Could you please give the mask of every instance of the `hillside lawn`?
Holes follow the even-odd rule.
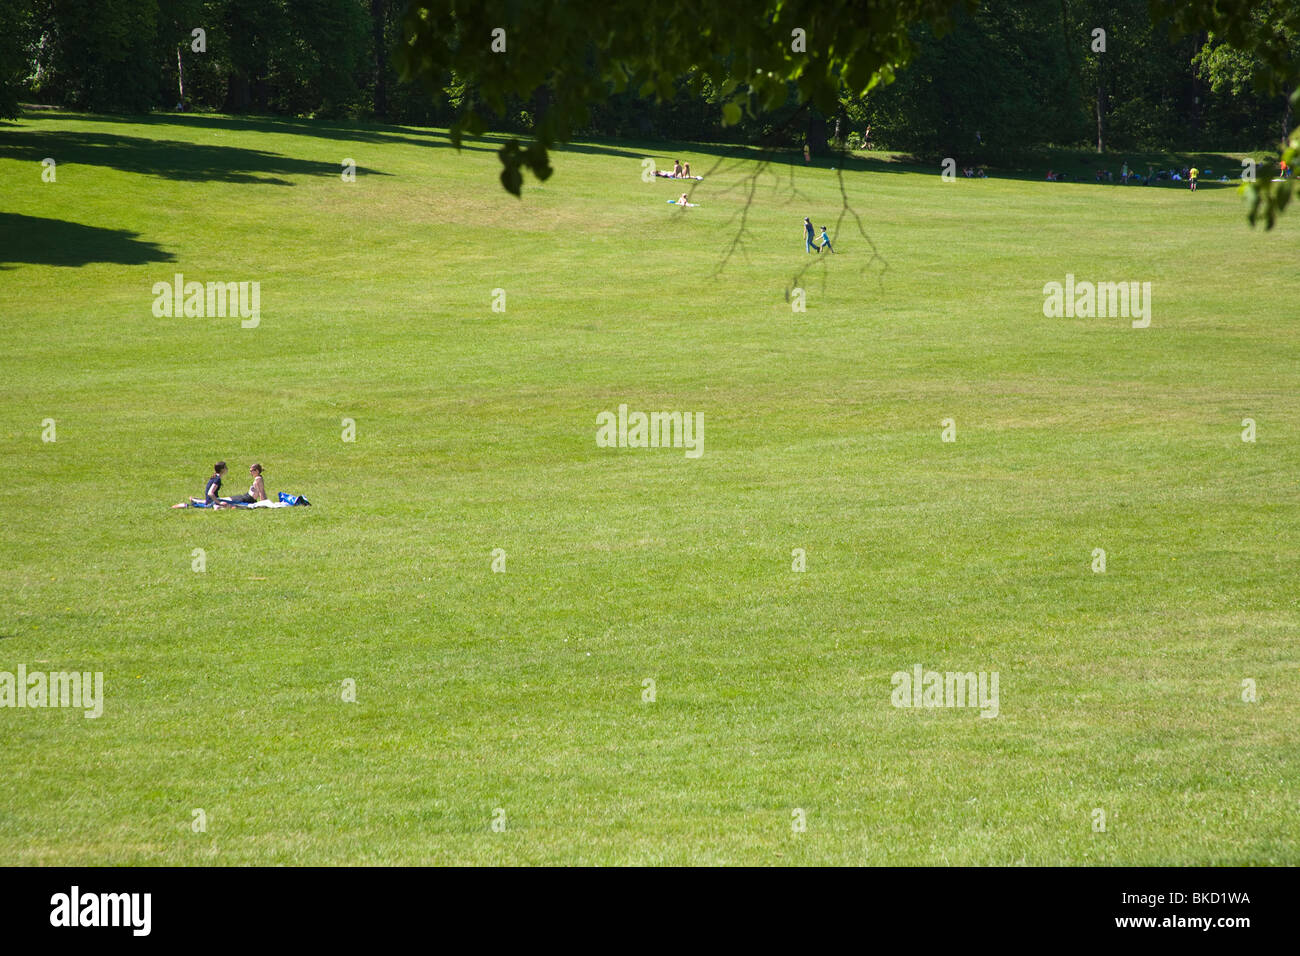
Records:
[[[1142,188],[1021,178],[958,179],[868,153],[840,171],[784,154],[770,167],[702,145],[590,142],[557,153],[554,176],[512,198],[499,186],[496,137],[453,150],[443,130],[204,116],[111,117],[40,112],[0,128],[0,671],[103,671],[104,716],[68,709],[0,709],[0,858],[12,864],[1300,864],[1300,588],[1300,288],[1293,212],[1271,233],[1250,229],[1234,187]],[[617,408],[704,413],[704,452],[596,447],[596,414]],[[1000,674],[1000,712],[893,707],[891,675],[914,668]],[[184,280],[260,283],[260,325],[242,329],[239,317],[154,317],[152,286]],[[1044,317],[1043,285],[1076,280],[1151,282],[1152,319]],[[305,494],[313,507],[261,512],[168,509],[201,489],[215,459],[231,463],[225,491],[245,491],[249,463],[263,462],[269,490]],[[667,206],[685,186],[641,178],[644,157],[691,160],[697,209]],[[831,227],[837,255],[805,255],[803,216]],[[841,209],[840,177],[866,236]],[[42,158],[56,159],[57,182],[41,182]]]

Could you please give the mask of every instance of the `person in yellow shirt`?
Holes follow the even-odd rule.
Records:
[[[1189,187],[1191,191],[1196,191],[1197,185],[1197,178],[1199,174],[1199,170],[1193,166],[1189,172]]]

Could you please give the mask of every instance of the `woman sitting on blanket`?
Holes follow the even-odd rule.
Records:
[[[233,504],[249,504],[267,500],[267,496],[262,475],[262,466],[256,463],[250,466],[249,472],[253,479],[248,493],[232,497],[225,500]]]

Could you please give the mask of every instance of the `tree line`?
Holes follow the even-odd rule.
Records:
[[[873,145],[924,154],[993,160],[1049,145],[1107,149],[1250,150],[1272,146],[1279,160],[1300,160],[1291,113],[1300,96],[1300,5],[1293,0],[890,0],[867,6],[856,0],[497,0],[0,0],[0,116],[14,116],[27,101],[90,111],[134,113],[175,109],[325,118],[369,118],[414,125],[449,126],[454,140],[491,129],[516,134],[501,150],[503,186],[517,195],[523,171],[549,176],[548,149],[580,135],[805,145],[816,155],[835,145]],[[1264,182],[1247,197],[1270,226],[1292,191]]]

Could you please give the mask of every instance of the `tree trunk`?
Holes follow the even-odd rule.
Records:
[[[1104,89],[1101,64],[1099,60],[1098,67],[1098,82],[1096,100],[1097,138],[1097,151],[1100,155],[1104,150],[1104,114],[1105,110],[1104,95]]]
[[[248,109],[250,98],[249,81],[247,76],[241,72],[233,71],[228,75],[226,101],[223,107],[224,111],[232,113],[242,113]]]
[[[811,113],[809,118],[808,135],[807,141],[812,155],[817,156],[825,156],[829,151],[826,137],[827,127],[826,121],[819,114]]]
[[[550,102],[550,88],[544,84],[539,86],[534,90],[531,100],[534,124],[534,129],[541,129],[548,113]]]
[[[371,9],[373,28],[375,71],[374,110],[376,117],[380,119],[386,118],[387,112],[386,91],[387,61],[385,39],[386,6],[384,0],[371,0]]]
[[[177,47],[178,80],[179,94],[179,102],[183,108],[185,101],[183,78],[182,44]]]
[[[1097,57],[1097,82],[1096,105],[1097,133],[1097,151],[1100,155],[1104,150],[1104,122],[1106,106],[1105,101],[1104,71],[1105,53],[1101,52]]]

